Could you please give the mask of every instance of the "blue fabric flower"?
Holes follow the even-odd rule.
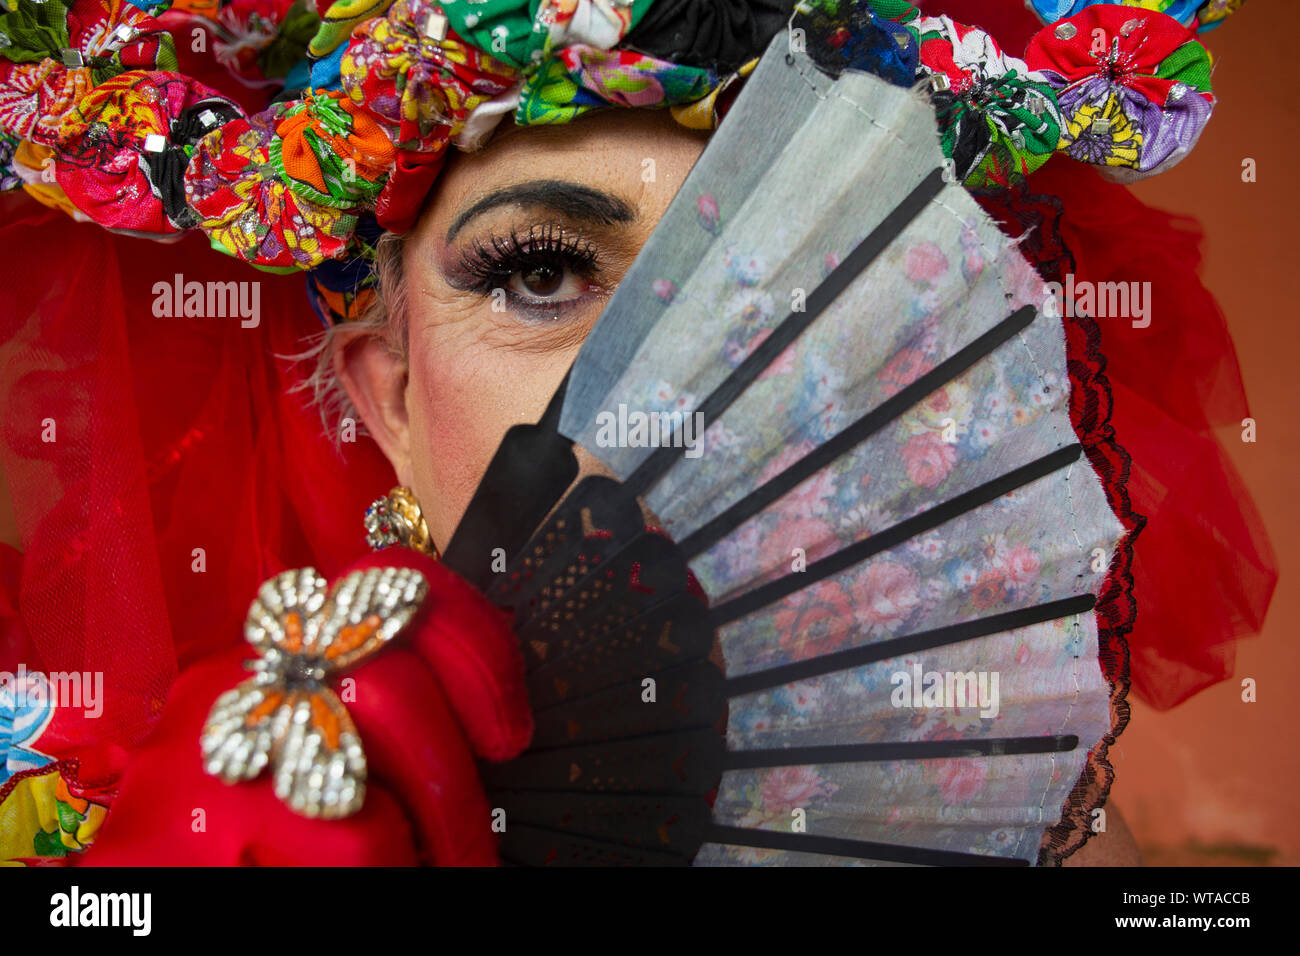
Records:
[[[318,90],[341,90],[341,61],[348,44],[342,44],[333,51],[320,59],[302,59],[295,64],[285,78],[285,90],[297,90],[310,86]]]
[[[47,726],[53,714],[53,707],[51,689],[44,676],[34,673],[23,674],[6,674],[4,680],[0,681],[0,785],[15,774],[44,766],[52,762],[51,758],[30,748]]]
[[[805,35],[807,52],[821,70],[835,77],[847,70],[873,73],[896,85],[910,86],[914,83],[919,59],[919,38],[915,29],[873,13],[864,5],[830,5],[814,6],[807,14],[797,13],[791,27],[802,29]]]

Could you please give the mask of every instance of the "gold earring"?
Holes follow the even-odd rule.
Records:
[[[395,545],[400,545],[430,555],[436,559],[441,557],[432,541],[419,504],[411,490],[403,486],[396,486],[385,496],[378,498],[370,505],[365,514],[364,525],[367,532],[366,542],[376,551]]]

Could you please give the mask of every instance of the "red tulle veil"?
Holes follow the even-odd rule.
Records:
[[[10,613],[0,651],[0,670],[102,671],[107,702],[99,719],[76,719],[63,709],[39,740],[41,753],[80,761],[79,776],[87,786],[114,779],[130,747],[148,734],[178,668],[241,641],[242,619],[261,580],[285,568],[312,565],[328,577],[367,551],[360,518],[368,502],[394,484],[391,468],[366,438],[337,449],[325,436],[319,415],[291,390],[296,380],[291,364],[277,357],[302,350],[304,339],[322,328],[308,304],[303,276],[267,275],[210,250],[200,234],[169,244],[113,235],[92,224],[80,224],[19,194],[0,197],[0,245],[9,261],[0,284],[0,338],[4,343],[2,464],[17,519],[23,554],[6,549],[5,571]],[[178,273],[191,282],[259,282],[260,323],[244,329],[239,318],[169,318],[154,316],[155,283],[173,284]]]

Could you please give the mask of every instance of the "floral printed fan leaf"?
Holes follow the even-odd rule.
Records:
[[[1112,729],[1092,607],[1122,530],[1072,431],[1061,321],[1040,311],[1044,288],[1028,264],[960,187],[946,182],[931,108],[921,98],[863,72],[826,76],[778,35],[605,310],[543,422],[507,437],[446,557],[515,610],[540,726],[533,752],[487,778],[539,824],[519,858],[574,861],[664,861],[661,851],[703,863],[1033,863],[1093,745]],[[594,453],[618,479],[586,479],[543,524],[552,500],[506,505],[507,488],[566,438]],[[611,446],[611,419],[649,412],[703,415],[702,447],[636,447],[627,428]],[[529,527],[542,526],[501,575],[485,570],[490,541],[508,540],[505,519],[486,517],[493,498]],[[652,675],[671,691],[680,721],[638,696]],[[962,706],[950,693],[966,676],[985,688],[984,706]],[[631,496],[641,495],[674,541],[645,532]],[[684,594],[687,565],[710,599],[706,614]],[[711,773],[721,777],[708,817],[687,795],[708,792]],[[705,659],[715,635],[726,667],[723,682]],[[933,673],[947,677],[948,696],[921,696]],[[550,483],[557,498],[573,474],[560,469]],[[725,739],[713,728],[726,712]]]

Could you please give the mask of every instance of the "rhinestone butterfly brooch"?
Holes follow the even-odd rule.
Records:
[[[414,617],[429,589],[426,579],[417,570],[389,567],[352,572],[327,590],[326,581],[312,568],[285,571],[262,584],[245,621],[245,638],[261,655],[246,665],[255,675],[216,699],[201,735],[201,747],[206,771],[228,783],[253,779],[270,764],[276,795],[294,811],[308,817],[330,819],[347,816],[360,808],[364,799],[366,763],[358,733],[344,705],[328,684],[337,676],[378,652]]]

